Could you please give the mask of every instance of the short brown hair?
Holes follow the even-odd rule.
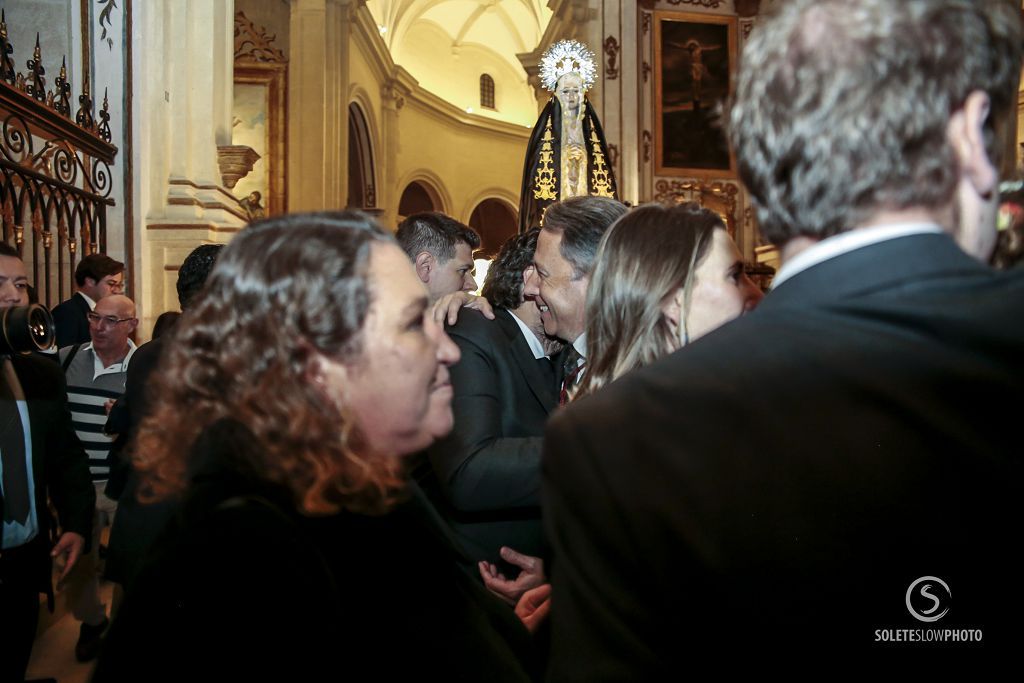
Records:
[[[124,272],[124,264],[104,254],[94,253],[82,258],[75,270],[75,282],[80,287],[84,285],[87,277],[97,282],[108,276],[115,275]]]

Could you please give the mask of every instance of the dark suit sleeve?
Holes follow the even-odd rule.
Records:
[[[56,509],[62,531],[75,531],[85,539],[87,551],[92,528],[92,517],[96,504],[96,493],[89,475],[89,460],[71,422],[71,412],[68,408],[68,391],[63,374],[53,362],[29,356],[15,358],[15,369],[30,404],[29,413],[32,418],[33,449],[38,454],[42,446],[41,458],[37,455],[36,461],[42,463],[42,472],[36,472],[36,486],[44,485]]]
[[[71,531],[84,536],[88,550],[95,504],[95,490],[90,477],[87,455],[73,428],[71,416],[67,402],[65,381],[60,368],[55,365],[40,362],[36,364],[44,379],[42,386],[47,386],[45,399],[49,416],[45,429],[45,450],[44,455],[48,490],[57,510],[60,526],[64,532]]]
[[[541,437],[503,437],[502,410],[515,410],[515,406],[502,406],[499,361],[494,344],[498,343],[494,337],[473,334],[471,339],[456,326],[448,331],[461,351],[461,360],[452,369],[454,429],[451,435],[430,449],[430,459],[446,496],[457,510],[466,512],[538,506],[539,502]]]
[[[543,502],[545,534],[553,555],[550,565],[552,586],[551,645],[548,673],[548,681],[587,681],[662,680],[651,668],[654,657],[650,645],[659,638],[648,617],[650,601],[660,598],[645,592],[649,577],[639,566],[643,554],[634,540],[650,531],[637,509],[623,510],[615,485],[617,477],[603,466],[584,426],[593,422],[593,414],[585,420],[573,419],[571,409],[554,417],[546,431],[543,460]],[[602,451],[615,451],[615,445],[601,440]],[[623,451],[612,454],[617,462],[622,462]]]
[[[76,308],[74,300],[68,300],[54,307],[51,313],[54,323],[56,335],[56,348],[62,348],[80,342],[79,319],[79,312]]]

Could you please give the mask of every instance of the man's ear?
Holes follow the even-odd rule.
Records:
[[[431,252],[423,251],[417,254],[414,263],[417,275],[423,283],[428,283],[432,272],[435,267],[436,260]]]
[[[968,182],[979,196],[988,197],[998,189],[998,171],[989,155],[985,145],[985,126],[989,116],[991,104],[988,94],[981,91],[974,91],[969,94],[962,107],[952,115],[947,126],[947,136],[956,154],[962,179]]]

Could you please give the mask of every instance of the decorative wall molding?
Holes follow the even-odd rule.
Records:
[[[714,9],[719,8],[727,0],[666,0],[667,3],[671,5],[691,5]]]
[[[243,12],[239,11],[235,13],[234,28],[234,59],[258,62],[287,63],[287,58],[283,52],[271,44],[276,38],[276,34],[268,34],[265,28],[256,25],[245,16]]]
[[[224,185],[229,189],[234,188],[238,181],[252,171],[253,165],[261,158],[259,154],[249,146],[243,145],[220,145],[217,149],[218,163]]]
[[[614,80],[618,78],[619,72],[617,64],[620,46],[616,38],[612,35],[608,35],[603,44],[604,53],[606,58],[605,75],[608,80]]]
[[[739,190],[736,184],[729,182],[702,180],[678,180],[658,179],[655,184],[655,201],[665,203],[677,203],[694,202],[719,214],[725,223],[729,233],[735,240],[737,237],[737,209]]]
[[[642,131],[643,159],[644,163],[649,163],[651,160],[651,152],[652,136],[650,131],[646,129]]]

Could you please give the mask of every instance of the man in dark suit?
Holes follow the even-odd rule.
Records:
[[[628,210],[625,205],[610,197],[583,196],[570,198],[552,205],[545,212],[544,225],[538,238],[533,267],[525,284],[524,294],[534,299],[546,334],[565,341],[568,345],[560,360],[561,385],[559,403],[564,404],[585,370],[586,340],[586,293],[601,239],[609,227]]]
[[[56,333],[56,347],[62,348],[76,344],[88,343],[91,339],[87,315],[99,300],[112,294],[119,294],[123,292],[124,264],[103,254],[89,254],[80,261],[75,270],[75,279],[77,290],[69,299],[57,305],[52,311]]]
[[[10,354],[0,356],[0,508],[4,512],[0,543],[0,653],[0,681],[21,681],[27,666],[38,620],[40,593],[46,593],[52,606],[51,557],[64,557],[63,580],[87,547],[96,495],[90,479],[87,456],[72,427],[63,374],[57,365],[30,355]],[[26,268],[15,250],[6,244],[0,244],[0,309],[28,304]],[[49,513],[48,498],[58,512],[60,534],[55,544],[50,541],[57,528]]]
[[[551,680],[670,680],[722,651],[760,663],[764,651],[799,667],[804,652],[937,648],[1019,648],[1021,597],[1015,588],[1022,480],[1018,408],[1024,401],[1024,279],[995,273],[981,263],[994,238],[999,127],[1015,97],[1021,62],[1020,8],[997,0],[792,0],[750,34],[730,113],[729,131],[743,179],[756,201],[760,227],[783,255],[774,290],[754,312],[559,412],[549,424],[543,462],[546,529],[554,549]]]
[[[148,392],[152,376],[158,365],[164,345],[173,342],[173,334],[152,340],[143,345],[133,354],[128,368],[124,395],[112,409],[106,427],[106,432],[119,434],[111,450],[111,474],[106,491],[107,495],[118,500],[118,511],[111,528],[104,577],[124,588],[130,588],[144,555],[176,508],[171,501],[143,503],[137,499],[139,481],[132,469],[129,448],[149,410],[151,397]],[[180,307],[184,311],[191,306],[202,289],[224,245],[207,243],[196,248],[186,257],[178,271],[176,286]],[[115,607],[119,605],[121,597],[119,589],[115,594]]]
[[[488,271],[482,294],[494,307],[494,320],[488,320],[478,311],[466,310],[447,331],[462,353],[460,362],[452,367],[454,430],[449,436],[437,442],[427,451],[441,490],[426,486],[434,502],[450,523],[473,559],[499,564],[502,545],[532,556],[540,556],[542,547],[539,500],[540,484],[539,466],[543,431],[549,413],[557,406],[558,386],[554,363],[549,356],[557,352],[562,344],[545,336],[536,305],[523,297],[524,275],[532,265],[538,230],[513,237],[506,243]]]

